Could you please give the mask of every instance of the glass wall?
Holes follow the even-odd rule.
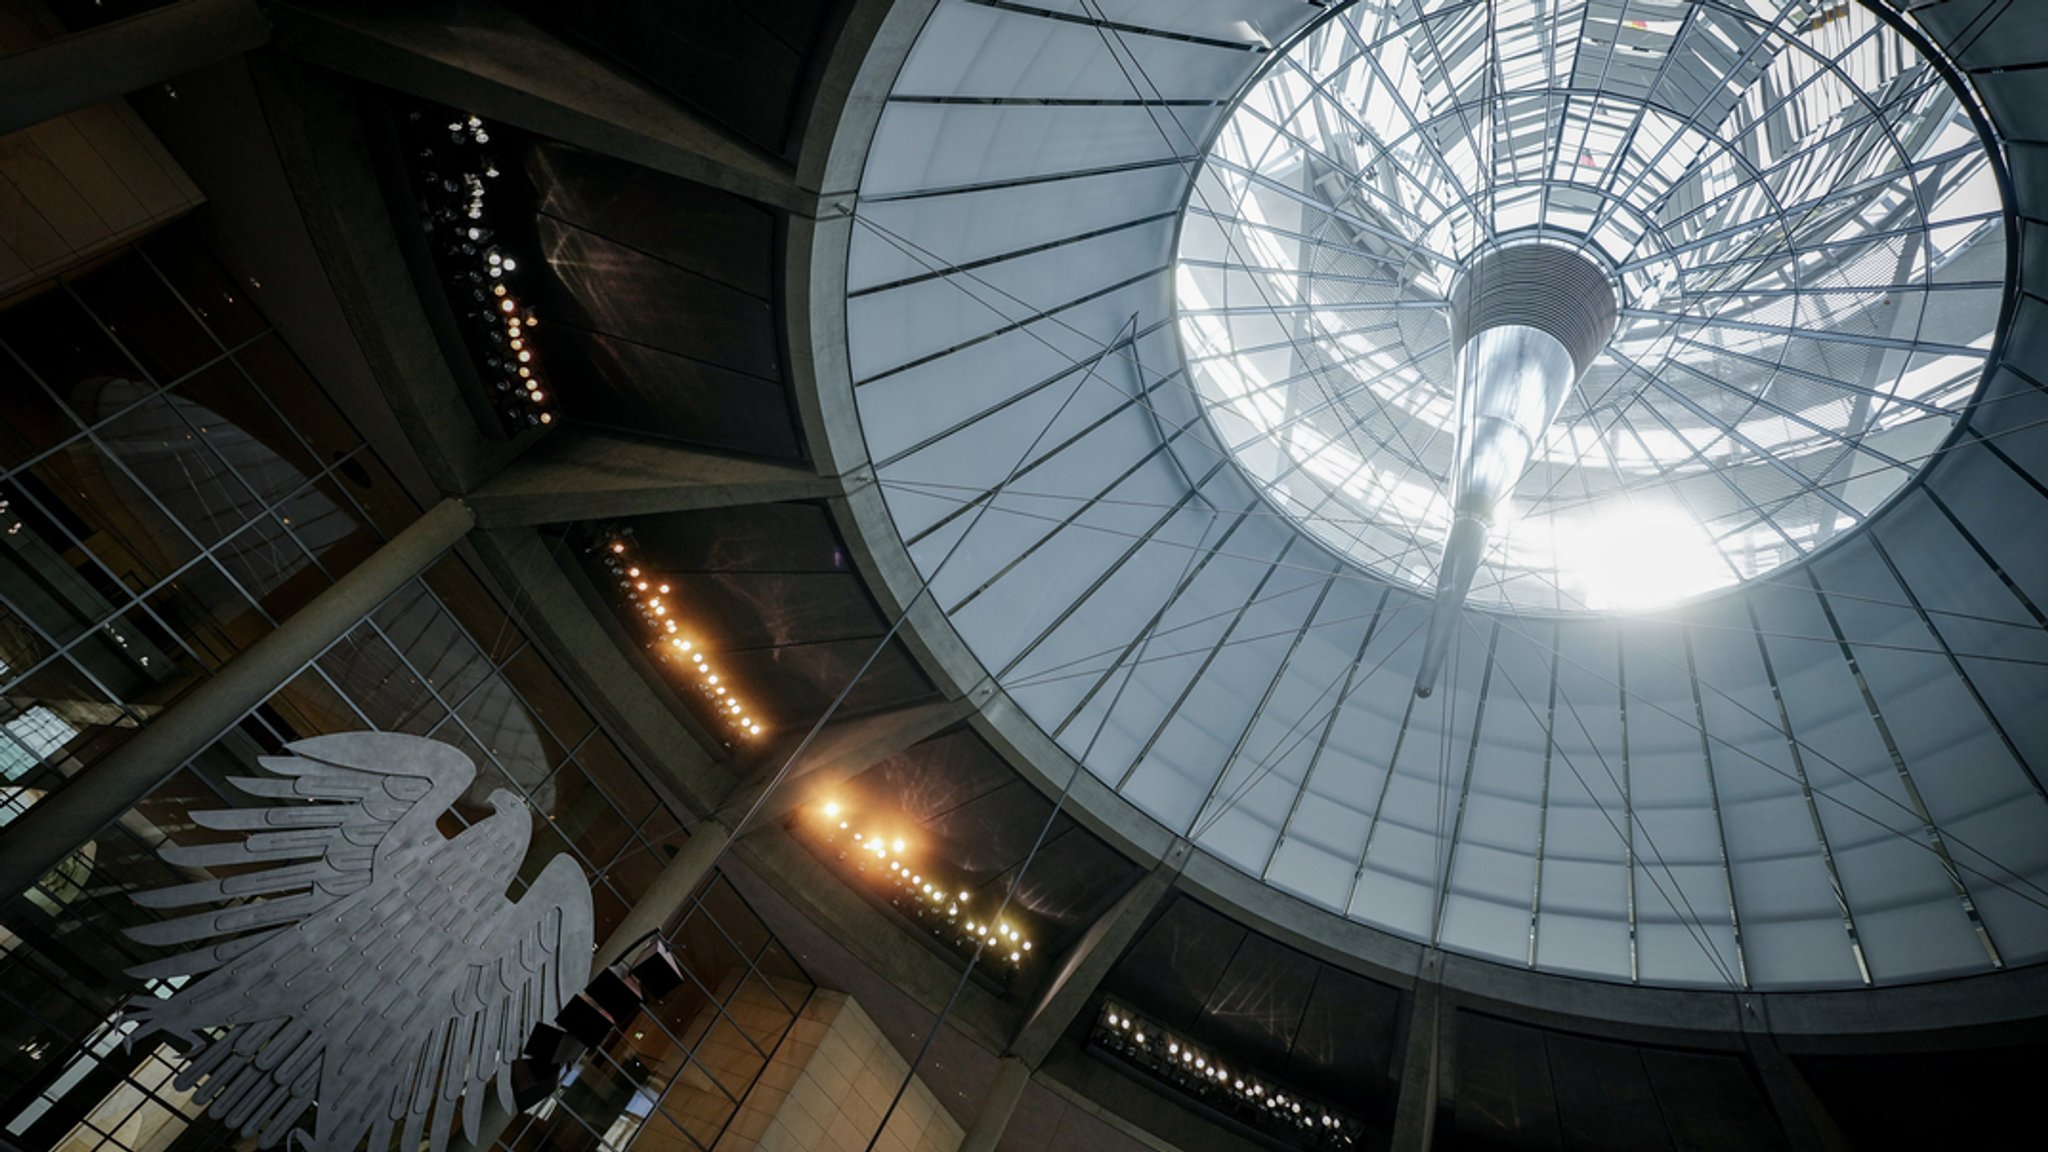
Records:
[[[417,511],[189,227],[177,227],[0,312],[0,687],[0,825],[86,769],[411,521]],[[194,1150],[236,1146],[171,1080],[176,1050],[121,1021],[124,1000],[170,989],[144,986],[125,972],[163,953],[128,940],[121,930],[159,914],[135,906],[131,893],[195,878],[160,861],[157,847],[221,837],[195,826],[190,811],[255,802],[226,783],[293,739],[370,728],[427,735],[460,748],[478,765],[478,780],[442,826],[449,833],[488,813],[484,798],[498,786],[518,790],[540,818],[511,898],[556,854],[568,851],[589,873],[600,941],[686,838],[681,824],[458,556],[449,554],[409,583],[248,717],[21,898],[0,909],[0,1140],[28,1149]],[[652,1147],[709,1147],[809,993],[809,983],[722,880],[671,926],[693,980],[621,1031],[513,1132],[520,1148],[618,1147],[645,1131]]]

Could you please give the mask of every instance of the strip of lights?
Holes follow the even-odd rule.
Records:
[[[601,533],[595,550],[627,602],[633,606],[652,634],[647,646],[664,661],[680,669],[705,704],[720,718],[734,735],[744,739],[758,739],[768,728],[746,705],[709,660],[700,639],[693,639],[677,618],[678,614],[670,599],[672,586],[644,568],[634,553],[630,528]]]
[[[434,239],[437,257],[465,308],[464,316],[484,345],[484,372],[494,392],[494,406],[508,432],[549,424],[555,420],[554,404],[539,372],[532,336],[540,321],[511,289],[520,261],[498,243],[487,201],[488,187],[501,173],[486,148],[491,139],[491,127],[477,116],[418,109],[408,116],[419,139],[423,216]],[[445,123],[445,134],[435,125]]]
[[[1112,1001],[1105,1003],[1091,1032],[1091,1043],[1251,1127],[1281,1135],[1291,1142],[1317,1149],[1350,1149],[1360,1146],[1364,1126],[1356,1119],[1266,1079],[1229,1066],[1218,1053],[1194,1043]]]
[[[845,865],[888,886],[893,906],[938,938],[969,955],[980,947],[983,958],[1002,966],[1019,966],[1029,958],[1034,944],[1010,918],[978,919],[970,906],[971,895],[963,884],[926,873],[911,862],[912,847],[902,837],[856,827],[853,815],[837,800],[828,800],[816,808],[819,836]]]

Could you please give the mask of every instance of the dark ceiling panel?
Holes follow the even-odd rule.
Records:
[[[846,553],[823,505],[791,503],[710,509],[637,520],[634,525],[636,539],[646,555],[659,558],[667,573],[768,571],[785,572],[835,572],[849,569]]]
[[[2039,1123],[2031,1108],[2048,1077],[2048,1047],[2039,1044],[1972,1051],[1796,1057],[1794,1061],[1829,1114],[1855,1147],[2006,1148],[2037,1146],[2040,1139],[2016,1137],[2016,1128]]]
[[[1646,1048],[1639,1050],[1676,1148],[1683,1150],[1753,1149],[1765,1152],[1789,1147],[1766,1095],[1750,1071],[1747,1060],[1739,1056]],[[1916,1089],[1919,1107],[1942,1096],[1928,1092],[1924,1085]],[[1929,1146],[1966,1147],[1973,1144],[1945,1139],[1932,1141]],[[1902,1146],[1888,1139],[1857,1147]],[[1942,1124],[1943,1131],[1952,1137],[1955,1133],[1952,1125]]]
[[[864,637],[860,639],[722,654],[719,659],[757,708],[779,731],[813,722],[841,690],[846,687],[874,649],[877,638]],[[841,714],[850,715],[931,699],[936,692],[899,641],[891,641],[848,695]]]
[[[764,380],[781,378],[773,308],[761,299],[629,247],[602,234],[546,216],[536,222],[539,245],[555,282],[543,281],[535,302],[550,328],[565,324]]]
[[[1238,1059],[1275,1071],[1287,1066],[1293,1043],[1321,964],[1303,954],[1257,934],[1251,934],[1236,949],[1207,1001],[1198,1031],[1201,1036],[1217,1040]]]
[[[1213,990],[1247,931],[1229,919],[1187,896],[1176,896],[1139,938],[1103,982],[1107,992],[1170,1027],[1200,1038],[1196,1026]]]
[[[713,119],[743,139],[771,153],[785,155],[792,150],[792,132],[825,21],[825,0],[701,0],[688,4],[649,4],[623,0],[590,0],[574,5],[547,4],[532,0],[516,0],[514,5],[545,25],[616,60],[681,103]]]
[[[1667,1150],[1674,1147],[1637,1047],[1554,1033],[1546,1038],[1551,1076],[1564,1142],[1568,1148],[1620,1152]]]
[[[929,739],[871,769],[860,779],[861,792],[898,809],[920,823],[931,822],[981,794],[998,788],[1016,779],[1015,773],[987,743],[974,732],[963,729]]]
[[[564,326],[550,330],[547,348],[556,379],[565,387],[564,408],[574,422],[756,455],[789,460],[805,459],[785,388],[775,383],[604,335]]]
[[[526,153],[527,173],[536,193],[535,211],[574,227],[596,232],[643,254],[765,301],[772,297],[774,285],[775,216],[770,210],[739,197],[612,158],[546,141],[537,141]]]
[[[688,620],[711,647],[731,655],[744,650],[880,637],[888,626],[875,609],[856,575],[849,573],[722,572],[668,574],[680,604],[687,605]]]
[[[1321,968],[1304,1008],[1285,1073],[1288,1079],[1306,1090],[1322,1093],[1363,1118],[1391,1115],[1396,1093],[1392,1067],[1407,1001],[1399,990],[1326,965]]]
[[[1453,1130],[1444,1135],[1444,1145],[1451,1149],[1563,1149],[1551,1083],[1551,1074],[1543,1031],[1476,1014],[1459,1013],[1455,1026],[1456,1093]]]

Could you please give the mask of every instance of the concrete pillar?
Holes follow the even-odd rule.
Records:
[[[1746,1049],[1792,1152],[1845,1152],[1851,1145],[1796,1065],[1778,1046],[1769,1032],[1762,1001],[1756,996],[1742,996],[1744,1039]]]
[[[134,805],[276,691],[400,587],[460,540],[475,523],[469,508],[459,500],[448,499],[435,506],[277,628],[230,661],[122,745],[36,804],[0,832],[0,900],[13,899]]]
[[[253,0],[185,0],[56,40],[0,58],[0,136],[192,71],[263,44],[270,36],[270,24]]]
[[[984,1095],[982,1104],[959,1146],[959,1152],[995,1152],[1031,1076],[1031,1070],[1024,1060],[1014,1055],[1001,1057],[996,1076]]]
[[[1444,1007],[1439,986],[1440,954],[1431,952],[1414,989],[1390,1152],[1427,1152],[1432,1146],[1439,1105]]]
[[[687,902],[732,839],[728,828],[713,818],[698,822],[682,849],[662,870],[596,952],[591,966],[592,977],[622,957],[633,945],[660,928]]]

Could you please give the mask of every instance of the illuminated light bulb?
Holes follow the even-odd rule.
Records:
[[[701,666],[703,663],[703,657],[701,653],[693,653],[692,658],[694,662]]]
[[[673,620],[664,622],[664,627],[667,632],[673,634],[676,630],[676,626]],[[687,648],[687,642],[678,640],[674,643],[680,648]]]
[[[506,258],[503,262],[503,267],[508,271],[516,270],[516,261],[510,258]]]
[[[614,554],[622,554],[625,550],[625,544],[616,542],[611,545],[611,549]]]
[[[1145,1042],[1145,1034],[1141,1031],[1135,1033],[1134,1038],[1135,1042],[1142,1044]]]
[[[522,363],[530,362],[532,354],[528,351],[522,350],[517,353],[517,359]]]
[[[1013,962],[1020,960],[1020,952],[1012,951],[1009,955],[1009,959]]]
[[[638,581],[635,586],[637,590],[645,591],[647,587],[647,583],[644,581]],[[632,572],[637,574],[638,569],[633,569]]]
[[[726,695],[727,691],[724,687],[717,687],[715,690],[718,695],[722,696]]]
[[[544,412],[539,416],[542,424],[551,424],[554,418],[552,413]]]
[[[509,299],[501,301],[501,309],[506,312],[510,312],[516,309],[516,303]]]
[[[516,351],[523,349],[524,345],[523,340],[515,336],[509,343],[509,347]]]
[[[659,586],[658,590],[660,593],[665,595],[670,593],[671,589],[669,584],[664,583]]]
[[[1032,944],[1028,941],[1022,943],[1023,950],[1028,951],[1032,949]]]
[[[688,651],[693,647],[692,642],[688,640],[682,640],[682,646],[683,650]],[[695,658],[701,661],[701,654]]]
[[[904,840],[897,839],[892,842],[892,849],[899,853],[903,852],[905,848]]]
[[[958,899],[961,904],[966,904],[969,900],[969,893],[964,891],[959,894]]]
[[[712,685],[717,685],[719,682],[719,678],[715,675],[709,675],[707,678],[708,683]]]
[[[658,616],[666,614],[667,610],[665,606],[657,601],[653,603],[653,611]]]
[[[825,816],[829,818],[836,818],[839,814],[841,810],[839,804],[835,802],[827,802],[822,809]]]
[[[762,726],[758,722],[751,724],[750,729],[753,734],[759,734],[762,730]]]
[[[672,646],[679,646],[681,642],[677,641],[671,641]]]
[[[508,290],[504,284],[497,284],[493,286],[493,293],[500,297],[506,296]],[[505,302],[504,310],[510,312],[514,307],[510,301]]]
[[[1169,1054],[1177,1054],[1180,1052],[1180,1048],[1177,1042],[1170,1042],[1169,1047]]]
[[[849,829],[849,824],[845,821],[840,821],[839,827],[843,830]]]
[[[537,402],[544,398],[544,394],[537,388],[533,388],[529,394],[531,399]]]
[[[856,831],[853,835],[853,840],[857,843],[863,841],[863,835]]]

